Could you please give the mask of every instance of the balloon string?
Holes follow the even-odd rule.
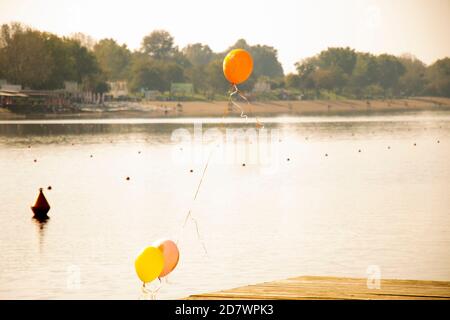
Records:
[[[234,90],[230,93],[229,100],[234,107],[235,107],[241,112],[240,117],[245,119],[248,120],[248,117],[244,112],[243,108],[232,99],[233,96],[237,95],[243,99],[249,107],[250,111],[250,114],[253,114],[251,105],[248,99],[242,93],[238,88],[236,84],[232,84],[231,89]],[[264,128],[264,126],[259,120],[257,116],[255,116],[256,122],[256,127],[259,128]]]
[[[210,160],[215,149],[212,149],[209,155],[204,168],[198,185],[196,191],[194,195],[193,202],[185,217],[180,233],[182,234],[185,228],[188,221],[191,220],[194,224],[196,228],[197,237],[201,244],[206,255],[208,257],[208,252],[204,241],[201,235],[198,222],[193,216],[192,211],[192,207],[196,200],[203,182],[205,176],[209,165]],[[238,95],[248,104],[250,108],[250,112],[252,112],[250,103],[246,97],[241,93],[237,86],[238,85],[233,84],[232,87],[233,91],[229,94],[229,102],[241,112],[240,117],[248,120],[248,117],[245,113],[243,109],[240,105],[233,101],[233,96]],[[259,121],[256,116],[256,126],[259,128],[264,127]],[[222,119],[224,119],[227,113],[225,109]],[[176,241],[177,246],[180,240],[180,235]]]
[[[245,119],[248,120],[248,117],[245,113],[243,109],[237,103],[232,100],[233,96],[237,94],[238,95],[242,97],[242,96],[239,91],[239,90],[236,85],[232,85],[232,89],[235,90],[231,92],[229,96],[229,100],[233,106],[239,110],[241,112],[240,117]],[[248,101],[244,96],[244,101],[245,99],[248,103]]]
[[[184,220],[181,231],[184,231],[186,225],[189,219],[193,222],[196,228],[197,237],[199,240],[201,244],[206,255],[208,256],[208,252],[205,244],[201,236],[199,228],[198,221],[193,217],[192,212],[192,207],[196,200],[200,190],[202,184],[209,165],[210,160],[213,153],[214,149],[212,149],[209,155],[206,163],[201,177],[195,193],[194,195],[193,202]],[[177,239],[176,243],[178,246],[179,239]]]
[[[146,298],[149,294],[151,299],[152,300],[156,300],[156,296],[159,291],[163,286],[163,284],[160,278],[158,278],[159,280],[159,286],[158,286],[154,289],[147,288],[145,282],[143,282],[142,287],[142,293],[144,298]]]

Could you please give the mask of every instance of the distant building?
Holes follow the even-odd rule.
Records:
[[[255,84],[253,90],[254,93],[260,93],[269,92],[271,91],[271,87],[270,83],[264,80],[258,80]]]
[[[0,79],[0,90],[9,91],[20,91],[22,90],[22,86],[20,85],[8,84],[6,80],[2,79]]]
[[[108,82],[108,83],[110,87],[109,95],[112,95],[114,99],[115,98],[121,97],[128,96],[129,92],[128,90],[127,81],[116,81],[112,82]]]
[[[79,93],[80,91],[80,89],[78,83],[73,81],[64,81],[64,89],[66,92],[73,93]]]
[[[157,90],[142,90],[143,95],[146,100],[157,100],[157,97],[162,94],[161,93],[161,92]]]
[[[184,95],[182,96],[193,95],[194,93],[193,83],[171,83],[171,88],[170,90],[171,94],[176,95]]]

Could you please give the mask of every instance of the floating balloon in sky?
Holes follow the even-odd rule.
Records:
[[[159,240],[152,245],[158,248],[162,252],[164,259],[164,266],[162,271],[159,277],[163,277],[167,275],[174,270],[178,263],[179,259],[179,251],[177,246],[174,241],[168,240]]]
[[[249,52],[243,49],[234,49],[228,53],[223,62],[223,70],[225,77],[232,85],[236,85],[245,81],[246,81],[251,74],[253,69],[253,60]]]
[[[238,89],[237,85],[247,80],[251,74],[253,70],[253,61],[252,57],[249,52],[243,49],[234,49],[227,54],[223,61],[223,70],[225,78],[230,82],[232,91],[229,97],[229,104],[237,108],[241,113],[241,118],[248,118],[243,109],[239,104],[233,101],[232,97],[236,95],[240,96],[249,106],[251,113],[251,107],[249,102],[242,92]],[[256,116],[256,126],[259,130],[265,126],[260,122]]]
[[[164,259],[163,254],[160,249],[152,246],[149,246],[139,253],[139,254],[135,261],[135,269],[137,274],[139,278],[144,284],[152,281],[158,277],[163,270],[164,264]]]

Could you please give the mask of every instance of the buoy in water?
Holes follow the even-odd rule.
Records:
[[[35,217],[38,219],[44,219],[48,217],[47,214],[50,210],[50,206],[44,194],[43,195],[43,190],[41,187],[39,190],[39,194],[35,203],[31,208],[33,212]]]

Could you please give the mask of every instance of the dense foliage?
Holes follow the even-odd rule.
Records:
[[[176,46],[174,39],[166,30],[156,30],[145,36],[140,49],[133,51],[111,39],[105,39],[95,42],[91,37],[78,33],[70,37],[59,37],[51,33],[38,31],[17,23],[8,24],[2,25],[0,32],[0,79],[32,89],[55,89],[62,88],[65,81],[75,81],[81,84],[83,89],[96,92],[104,92],[108,90],[107,81],[127,80],[132,93],[147,90],[169,91],[172,82],[192,82],[196,92],[205,96],[225,93],[229,86],[222,74],[222,60],[226,53],[233,48],[243,48],[249,51],[254,59],[254,70],[249,80],[241,88],[245,90],[251,90],[257,81],[268,83],[273,92],[286,92],[306,98],[319,98],[325,96],[361,98],[428,95],[450,96],[450,58],[441,59],[429,66],[410,55],[398,57],[387,54],[376,55],[356,51],[350,48],[329,48],[312,57],[296,62],[296,73],[285,75],[275,48],[264,45],[250,45],[242,38],[223,52],[216,53],[207,45],[199,43],[191,44],[181,49]]]

